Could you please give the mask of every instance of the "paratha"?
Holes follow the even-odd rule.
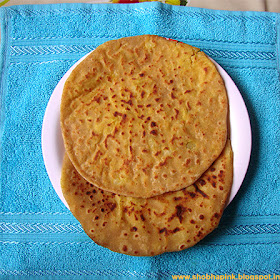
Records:
[[[196,181],[209,167],[220,154],[225,146],[227,135],[228,100],[224,83],[214,64],[202,51],[192,46],[152,35],[144,35],[109,41],[99,46],[75,68],[65,83],[61,101],[61,126],[65,147],[69,157],[76,169],[86,180],[104,190],[135,197],[150,197],[170,191],[180,190]]]
[[[233,171],[233,155],[229,139],[225,148],[219,157],[200,179],[190,186],[179,191],[171,192],[150,198],[135,198],[119,195],[99,189],[84,179],[73,166],[67,155],[64,160],[61,181],[63,194],[73,214],[81,224],[88,236],[98,244],[108,248],[113,251],[136,256],[151,256],[167,252],[183,250],[194,245],[217,227],[228,199],[231,190]]]

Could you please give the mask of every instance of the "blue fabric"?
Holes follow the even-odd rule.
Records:
[[[280,15],[275,13],[218,11],[168,5],[154,2],[134,4],[65,4],[18,6],[1,8],[1,94],[0,135],[1,139],[0,162],[0,184],[1,190],[0,213],[0,279],[56,279],[172,279],[172,275],[212,275],[238,274],[255,275],[280,274],[280,208],[279,204],[280,180],[279,156],[280,90],[279,84]],[[219,63],[232,77],[242,94],[249,112],[252,127],[253,145],[250,166],[240,191],[225,212],[219,228],[194,247],[178,253],[169,253],[154,257],[132,257],[112,252],[97,245],[89,239],[55,193],[44,167],[41,148],[41,127],[47,103],[56,85],[68,68],[85,54],[107,40],[140,34],[155,34],[189,43],[200,48]]]

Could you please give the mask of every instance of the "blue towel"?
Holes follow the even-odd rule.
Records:
[[[279,69],[280,63],[280,15],[275,13],[219,11],[169,5],[156,2],[133,4],[64,4],[16,6],[1,8],[1,24],[0,129],[1,144],[0,157],[0,279],[176,279],[175,275],[189,276],[193,279],[205,279],[216,276],[245,279],[253,275],[273,276],[280,275],[280,205],[279,201],[280,185],[279,147],[280,97]],[[253,142],[251,160],[247,174],[239,192],[233,201],[226,209],[219,227],[197,245],[181,252],[169,253],[154,257],[132,257],[113,252],[97,245],[88,238],[74,218],[55,193],[44,166],[41,145],[41,129],[46,106],[56,85],[64,74],[78,59],[107,40],[141,34],[154,34],[178,40],[199,47],[220,64],[230,75],[238,87],[245,101],[251,120]]]

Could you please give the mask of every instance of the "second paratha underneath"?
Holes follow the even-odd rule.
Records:
[[[199,180],[192,185],[179,191],[167,193],[147,199],[122,196],[99,189],[83,179],[75,169],[66,154],[63,166],[61,183],[63,194],[73,214],[79,221],[87,234],[97,243],[114,251],[135,256],[150,256],[172,251],[179,251],[194,245],[217,227],[231,191],[233,171],[233,154],[229,140],[221,155]]]

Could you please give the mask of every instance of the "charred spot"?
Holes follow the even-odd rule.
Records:
[[[127,251],[127,246],[125,244],[123,247],[123,251],[127,252],[125,251]]]
[[[97,134],[93,131],[92,132],[92,136],[100,136]]]
[[[159,151],[155,153],[155,156],[157,156],[162,152],[160,151]]]
[[[145,218],[143,214],[141,214],[140,217],[142,221],[145,221]]]
[[[157,87],[156,83],[153,87],[153,93],[155,94],[157,91]]]
[[[152,130],[150,133],[150,134],[155,135],[159,134],[158,133],[157,130]]]
[[[185,93],[190,93],[192,91],[190,90],[186,90]]]
[[[214,188],[216,188],[216,184],[217,183],[213,182],[211,183]]]
[[[190,198],[193,198],[197,195],[195,193],[191,192],[188,194],[192,197]]]
[[[179,229],[181,228],[175,227],[177,228],[173,229],[173,233],[175,233],[181,230]]]
[[[197,235],[197,237],[201,237],[202,236],[202,232],[200,230]]]
[[[171,98],[174,99],[176,99],[175,94],[174,96],[173,91],[171,94]]]
[[[141,97],[143,98],[145,94],[145,92],[143,90],[141,93]]]
[[[207,181],[210,182],[211,182],[211,177],[209,176],[207,176]]]
[[[195,222],[192,218],[190,221],[191,224],[195,224]]]
[[[197,185],[195,183],[193,184],[196,190],[196,192],[197,192],[203,196],[203,197],[208,198],[209,198],[209,196],[199,189]],[[205,183],[205,182],[203,179],[204,183]]]
[[[220,214],[216,213],[212,216],[218,219],[220,216]]]
[[[156,123],[155,122],[151,122],[151,127],[155,127],[156,125]]]
[[[181,205],[177,205],[176,208],[176,215],[178,218],[180,222],[181,224],[183,219],[183,215],[186,211],[186,208]]]
[[[160,98],[156,98],[155,101],[158,102],[160,101]]]
[[[223,170],[220,170],[220,174],[219,172],[218,177],[221,179],[218,181],[223,182],[224,182],[224,174]]]
[[[95,96],[93,100],[94,101],[98,103],[99,105],[100,101],[100,98],[101,100],[100,96]]]
[[[223,190],[223,187],[221,186],[218,188],[221,190]]]
[[[142,77],[144,76],[144,73],[140,73],[139,76]]]
[[[124,114],[122,116],[122,122],[124,122],[126,120],[127,116],[128,115]],[[114,133],[116,133],[118,131],[115,127],[115,129]]]
[[[202,186],[206,184],[205,180],[204,179],[200,179],[202,180],[199,180],[200,185]]]
[[[174,197],[173,200],[176,201],[182,200],[182,197]]]
[[[89,191],[87,191],[86,194],[89,195],[92,193]]]
[[[179,247],[181,251],[182,250],[185,248],[185,245],[182,245]]]
[[[215,170],[214,166],[213,168],[212,166],[210,169],[211,172],[214,172]]]
[[[199,217],[199,219],[203,220],[204,219],[204,215],[201,214]]]
[[[95,220],[98,220],[99,218],[99,216],[95,216]]]
[[[191,161],[190,159],[187,159],[185,163],[184,162],[184,166],[186,166],[187,167]]]
[[[112,211],[116,208],[116,203],[114,203],[110,202],[105,205]]]
[[[130,231],[133,232],[137,231],[137,226],[136,228],[135,226],[131,228]]]
[[[131,99],[127,101],[125,100],[121,100],[121,102],[128,104],[131,106],[133,104]]]
[[[163,166],[167,164],[167,160],[171,157],[167,157],[167,159],[166,157],[164,161],[159,163],[159,166]]]
[[[101,212],[104,212],[105,211],[104,208],[101,208]]]
[[[141,170],[146,174],[147,174],[147,170],[148,169],[144,168]]]
[[[116,111],[115,110],[114,115],[115,117],[120,116],[124,115],[123,114]]]
[[[167,233],[167,229],[165,227],[161,229],[160,228],[159,233]]]

